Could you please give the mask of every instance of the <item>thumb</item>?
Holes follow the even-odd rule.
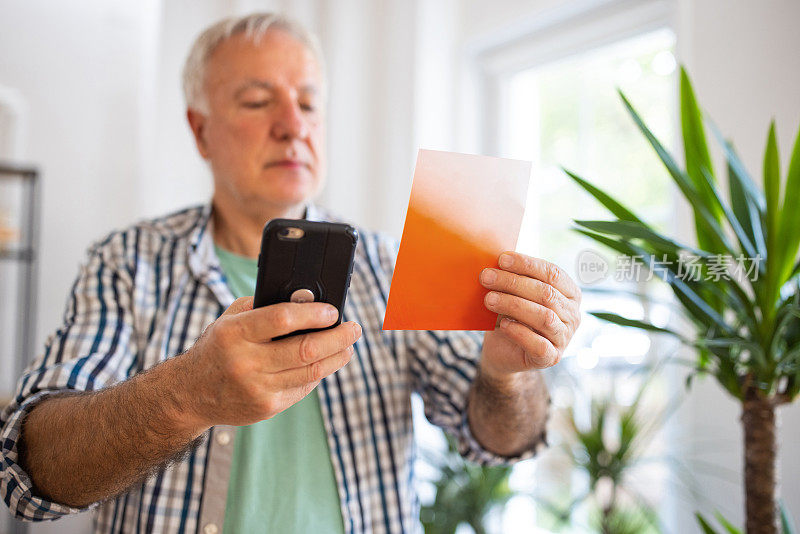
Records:
[[[253,310],[253,305],[254,297],[250,296],[251,297],[244,297],[236,299],[225,311],[222,316],[235,315],[243,312]]]

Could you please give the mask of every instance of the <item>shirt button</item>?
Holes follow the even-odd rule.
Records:
[[[217,534],[219,530],[217,526],[218,525],[212,524],[214,523],[209,523],[204,526],[203,530],[204,534]]]
[[[218,444],[222,446],[226,446],[230,443],[231,439],[230,433],[226,431],[222,431],[216,434],[216,439]],[[212,533],[205,533],[208,534],[214,534]]]

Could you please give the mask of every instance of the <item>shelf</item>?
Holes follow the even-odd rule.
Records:
[[[0,178],[5,178],[9,176],[28,178],[35,178],[37,171],[35,167],[28,165],[23,165],[0,161]]]
[[[31,262],[34,258],[33,251],[28,249],[0,249],[0,261],[14,261]]]

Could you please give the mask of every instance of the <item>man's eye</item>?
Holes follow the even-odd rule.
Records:
[[[316,110],[316,106],[312,104],[306,103],[302,103],[301,102],[300,107],[303,111],[312,112]]]
[[[251,101],[243,102],[242,105],[243,107],[252,109],[264,107],[269,104],[269,101],[264,100],[262,101]]]

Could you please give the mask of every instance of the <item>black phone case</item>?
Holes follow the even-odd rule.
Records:
[[[329,329],[341,323],[347,292],[349,287],[358,235],[356,228],[346,224],[285,219],[273,219],[267,223],[263,231],[254,299],[255,308],[288,301],[297,289],[308,289],[313,293],[315,302],[327,302],[339,309],[339,318]],[[291,239],[282,235],[281,231],[291,227],[303,229],[303,236],[298,239]],[[305,333],[323,329],[307,329],[293,332],[281,338]]]

